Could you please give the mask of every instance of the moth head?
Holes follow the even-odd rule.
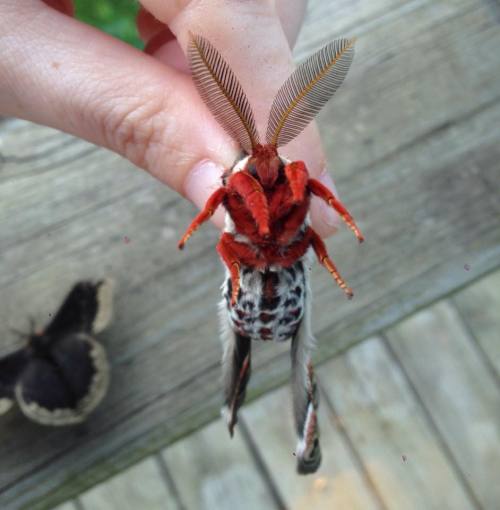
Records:
[[[257,145],[253,150],[251,156],[248,161],[247,166],[249,170],[260,182],[264,189],[268,189],[273,187],[279,175],[279,170],[283,165],[279,156],[278,155],[276,147],[271,145]]]

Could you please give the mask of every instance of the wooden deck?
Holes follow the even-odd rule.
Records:
[[[329,249],[357,296],[349,303],[320,269],[314,269],[314,329],[319,342],[315,361],[324,361],[367,337],[374,337],[322,368],[323,409],[343,418],[323,425],[324,441],[332,444],[321,480],[311,487],[288,471],[272,482],[242,461],[236,473],[247,473],[264,504],[308,506],[308,499],[331,493],[348,501],[356,494],[361,504],[397,509],[400,500],[428,493],[431,504],[407,508],[436,508],[447,493],[462,505],[491,509],[494,485],[492,464],[498,442],[498,422],[481,419],[497,411],[498,352],[492,327],[480,345],[497,353],[485,356],[467,331],[461,343],[454,337],[462,330],[454,308],[471,307],[469,330],[480,329],[487,306],[473,307],[471,300],[441,303],[430,309],[426,307],[500,266],[500,52],[500,6],[492,0],[366,0],[314,1],[296,52],[299,59],[338,35],[357,35],[357,56],[344,86],[320,118],[320,126],[339,191],[368,239],[360,249],[346,229],[328,242]],[[177,252],[174,242],[195,212],[192,206],[116,155],[50,129],[15,120],[0,122],[0,356],[20,342],[9,329],[25,329],[31,314],[42,325],[74,280],[110,275],[119,283],[115,325],[102,337],[112,361],[112,385],[104,403],[84,426],[54,430],[33,425],[14,412],[0,419],[0,509],[46,509],[72,497],[147,457],[146,464],[132,468],[167,477],[169,484],[138,488],[159,502],[168,489],[174,498],[192,490],[177,478],[181,465],[190,469],[192,450],[179,442],[164,454],[161,465],[148,457],[217,417],[220,405],[219,365],[220,351],[215,310],[222,270],[214,248],[218,232],[210,227],[200,230],[186,254]],[[256,404],[245,409],[248,435],[206,452],[216,465],[235,458],[234,445],[274,474],[288,465],[290,450],[278,454],[269,437],[281,438],[285,431],[263,432],[273,424]],[[266,344],[256,355],[250,397],[256,397],[288,380],[289,352]],[[468,372],[441,374],[458,366],[451,357],[435,355],[439,346],[457,356],[465,348]],[[250,486],[232,471],[226,473],[225,492],[240,494]],[[226,436],[217,424],[197,435],[199,445],[212,444],[212,437]],[[200,488],[211,499],[222,489],[216,476]],[[385,447],[398,454],[386,465],[370,460]],[[329,372],[345,374],[353,388],[327,383]],[[436,412],[454,395],[458,398],[451,412],[438,421]],[[414,459],[424,459],[442,470],[436,479]],[[398,417],[414,416],[412,433],[398,426]],[[248,438],[267,447],[247,449]],[[387,381],[375,376],[380,366],[388,373]],[[373,423],[368,433],[360,427],[365,418]],[[428,332],[450,340],[434,343]],[[101,497],[98,489],[81,500]],[[393,443],[378,441],[388,433]],[[412,314],[411,321],[393,325]]]
[[[220,419],[81,495],[77,504],[70,502],[56,510],[127,510],[146,509],[227,510],[240,509],[279,510],[442,510],[499,509],[500,486],[497,482],[500,465],[500,270],[455,295],[419,312],[320,366],[318,372],[322,401],[320,419],[324,461],[318,473],[307,478],[295,475],[294,443],[288,387],[280,387],[244,408],[242,425],[233,441],[229,440],[225,426]]]

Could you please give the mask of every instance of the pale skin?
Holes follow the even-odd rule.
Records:
[[[118,40],[74,19],[71,0],[1,0],[0,9],[0,115],[22,118],[62,130],[117,152],[202,208],[208,197],[220,184],[220,175],[224,168],[231,167],[239,153],[239,147],[221,128],[204,105],[192,83],[184,56],[190,32],[203,34],[223,55],[246,91],[260,132],[264,136],[270,105],[277,91],[293,69],[291,52],[304,15],[306,0],[143,0],[137,27],[149,53],[139,51]],[[305,161],[310,174],[335,192],[333,183],[327,171],[317,127],[313,124],[280,152],[289,159]],[[311,207],[313,228],[323,237],[334,234],[340,222],[337,212],[315,197]],[[223,227],[223,215],[220,209],[213,218],[217,226]]]

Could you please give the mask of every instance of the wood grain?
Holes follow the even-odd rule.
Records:
[[[379,338],[371,338],[339,357],[332,360],[319,368],[318,375],[320,382],[346,430],[386,508],[391,510],[450,509],[471,509],[475,507],[455,473],[432,430],[420,405],[415,399],[404,375],[391,358]]]
[[[218,328],[215,309],[222,272],[214,247],[218,233],[210,226],[199,231],[183,254],[175,250],[175,241],[195,212],[193,207],[116,155],[54,131],[24,122],[8,120],[0,125],[0,329],[2,354],[20,343],[9,328],[26,329],[30,313],[42,325],[76,279],[111,275],[118,283],[115,324],[101,336],[113,363],[113,381],[107,398],[86,425],[63,430],[46,429],[30,423],[14,410],[0,421],[0,507],[5,508],[47,508],[108,477],[215,417],[220,404]],[[334,259],[357,295],[349,303],[321,269],[314,269],[314,326],[318,339],[317,359],[325,359],[494,268],[500,262],[500,233],[498,223],[500,91],[499,55],[500,31],[490,9],[477,0],[395,2],[360,2],[359,16],[345,6],[339,15],[326,9],[315,19],[313,2],[310,25],[306,25],[297,54],[318,46],[352,27],[359,37],[356,60],[346,84],[321,116],[320,125],[340,193],[364,231],[368,241],[360,248],[346,229],[327,243]],[[250,395],[257,395],[288,378],[289,359],[287,350],[265,345],[258,349]]]
[[[500,499],[500,487],[497,483],[497,468],[500,464],[500,394],[493,378],[485,369],[483,361],[474,348],[455,311],[448,303],[442,302],[417,314],[388,331],[387,335],[392,348],[412,383],[420,399],[433,417],[443,441],[471,487],[473,494],[483,508],[495,509]]]
[[[78,510],[72,502],[68,502],[63,504],[58,506],[59,507],[52,509],[55,510]]]
[[[256,469],[245,444],[237,432],[231,441],[226,427],[221,419],[200,431],[164,450],[163,454],[185,509],[194,510],[209,510],[213,509],[228,510],[238,509],[245,510],[261,509],[266,510],[277,510],[281,508],[275,500],[264,479]]]
[[[475,283],[453,297],[453,302],[456,306],[474,338],[480,345],[489,363],[491,364],[498,380],[500,377],[500,272],[496,272]]]
[[[329,510],[333,508],[340,510],[378,510],[377,500],[366,485],[351,456],[347,446],[331,420],[323,402],[319,416],[320,420],[321,445],[323,454],[321,467],[318,472],[310,476],[296,476],[296,460],[293,454],[296,444],[296,439],[293,423],[289,388],[280,388],[249,405],[242,414],[258,451],[272,476],[284,502],[288,510]]]
[[[84,510],[136,510],[140,508],[152,510],[178,509],[174,496],[170,493],[153,458],[148,458],[103,484],[99,484],[87,492],[81,495],[80,500]]]

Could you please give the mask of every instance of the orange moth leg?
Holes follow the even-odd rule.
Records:
[[[311,244],[315,252],[318,259],[323,266],[327,268],[327,269],[333,277],[339,286],[345,293],[350,300],[353,296],[353,291],[349,288],[341,277],[335,265],[328,255],[325,244],[319,235],[315,231],[310,228],[309,230],[311,233]]]
[[[294,204],[301,203],[304,199],[305,190],[309,177],[305,164],[301,161],[295,161],[286,165],[284,171],[292,192],[292,195]]]
[[[231,278],[232,289],[231,296],[231,306],[235,306],[240,288],[240,262],[237,256],[231,248],[230,243],[231,238],[230,234],[224,233],[221,238],[217,246],[217,250],[223,261],[229,270]]]
[[[307,199],[293,208],[282,223],[282,231],[278,236],[277,240],[280,245],[287,245],[295,236],[306,218],[309,207],[309,200]]]
[[[226,195],[227,191],[225,187],[220,187],[209,197],[202,211],[197,215],[188,228],[178,244],[178,248],[182,250],[186,242],[197,229],[214,214],[216,209],[222,202]]]
[[[363,242],[364,238],[360,230],[357,226],[353,218],[345,207],[333,194],[330,190],[319,181],[315,179],[309,179],[308,183],[309,189],[312,193],[322,199],[335,209],[343,220],[355,234],[359,242]]]
[[[269,227],[269,211],[267,199],[261,185],[256,179],[246,172],[240,171],[232,175],[228,184],[228,188],[240,195],[257,225],[260,236],[268,236],[270,232]]]

